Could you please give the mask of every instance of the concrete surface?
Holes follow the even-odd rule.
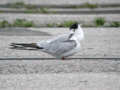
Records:
[[[31,30],[28,28],[3,28],[1,29],[0,30],[0,35],[3,36],[15,36],[13,35],[20,36],[48,36],[51,35],[46,32],[42,31],[37,31]]]
[[[112,14],[110,13],[115,14],[119,14],[120,12],[120,7],[116,7],[114,8],[97,8],[93,9],[85,8],[71,8],[73,9],[69,8],[71,9],[65,8],[67,9],[63,8],[53,8],[47,9],[47,13],[60,14],[72,14],[70,13],[75,14],[97,14],[95,13],[99,14],[98,13],[102,14],[100,13],[105,14]],[[15,8],[0,8],[0,11],[3,13],[27,13],[27,10],[29,14],[30,13],[45,13],[39,10],[37,10],[35,9],[30,12],[29,11],[29,10],[24,9],[22,8],[23,9]]]
[[[79,73],[108,73],[112,72],[115,73],[119,73],[120,71],[120,59],[116,60],[117,59],[69,59],[62,61],[64,60],[45,58],[37,58],[37,59],[35,58],[31,60],[30,59],[32,58],[28,58],[28,60],[22,59],[24,60],[20,60],[16,58],[15,60],[11,59],[7,60],[0,60],[0,75],[4,75],[17,74],[46,74],[53,73],[51,74],[55,73],[57,74],[70,73],[74,73],[72,74]]]
[[[120,47],[119,43],[120,39],[120,28],[83,28],[85,33],[85,38],[81,43],[81,52],[80,52],[73,56],[73,58],[80,58],[87,57],[85,58],[94,57],[101,57],[116,58],[120,58]],[[16,29],[16,33],[10,35],[10,32],[6,32],[4,31],[5,30],[0,30],[1,31],[2,35],[0,35],[0,44],[1,42],[0,49],[0,57],[3,58],[28,58],[26,57],[33,58],[42,58],[46,57],[48,58],[52,58],[51,56],[46,54],[39,51],[28,51],[30,52],[23,50],[13,50],[9,48],[10,43],[16,42],[25,42],[29,43],[34,42],[38,42],[44,39],[46,40],[47,39],[54,37],[58,35],[67,33],[69,31],[68,28],[29,28],[28,30],[27,28],[26,34],[27,36],[24,35],[25,33],[21,36],[19,35],[20,33],[18,32],[17,34],[17,30]],[[28,31],[41,32],[47,33],[44,35],[44,36],[39,33],[28,35],[27,34]],[[49,34],[49,36],[47,35],[46,34]],[[9,36],[5,36],[8,35],[9,34]],[[13,31],[15,31],[14,29]]]
[[[38,42],[44,39],[48,39],[68,32],[68,28],[9,28],[1,29],[0,27],[0,90],[68,90],[120,90],[120,33],[120,28],[83,28],[85,33],[85,40],[81,42],[81,51],[78,53],[62,61],[53,57],[52,56],[40,51],[36,51],[16,50],[10,49],[10,43],[16,42],[24,42],[29,43],[34,42]],[[89,23],[93,22],[96,17],[103,17],[108,22],[116,21],[120,21],[120,16],[117,11],[117,14],[110,12],[112,14],[104,14],[106,13],[100,14],[98,13],[89,15],[83,14],[74,15],[70,12],[72,14],[61,14],[63,15],[57,14],[56,15],[50,14],[22,14],[10,13],[0,13],[0,20],[6,20],[12,23],[16,18],[31,20],[36,24],[40,26],[50,23],[61,23],[70,20],[77,21],[81,23]],[[120,5],[120,0],[63,0],[8,0],[0,0],[0,5],[3,4],[18,2],[23,2],[26,4],[42,5],[58,7],[67,7],[73,5],[79,5],[88,2],[88,3],[104,5]],[[100,7],[99,10],[100,12]],[[119,12],[119,7],[118,10]],[[115,13],[114,9],[113,10]]]
[[[111,73],[76,73],[74,74],[41,74],[43,75],[37,74],[22,74],[20,75],[16,74],[4,75],[0,75],[0,90],[68,90],[66,89],[71,90],[120,90],[120,79],[119,74]]]
[[[120,28],[83,28],[83,29],[85,33],[85,40],[81,42],[82,47],[80,52],[75,55],[68,58],[68,59],[61,61],[63,60],[56,59],[53,57],[45,53],[38,51],[34,51],[14,50],[9,48],[9,44],[13,42],[28,42],[26,43],[40,41],[43,39],[48,39],[68,32],[68,28],[7,28],[3,29],[0,29],[0,90],[67,90],[65,89],[72,90],[119,90],[120,88],[120,43],[119,45],[120,39]],[[15,33],[11,33],[11,31],[13,32]],[[4,58],[4,60],[1,59]]]
[[[71,5],[77,5],[85,3],[88,3],[86,2],[96,4],[96,3],[99,4],[119,4],[120,2],[119,0],[93,0],[95,1],[91,0],[33,0],[35,1],[31,0],[1,0],[0,4],[4,4],[18,2],[23,2],[27,4],[31,4],[42,5],[67,5],[65,4],[69,5],[73,4]]]
[[[9,47],[10,43],[17,42],[25,42],[29,43],[32,42],[36,42],[40,41],[44,39],[48,39],[59,35],[67,33],[69,31],[68,28],[26,28],[28,29],[22,28],[11,28],[11,30],[16,32],[17,33],[10,34],[8,34],[12,32],[8,32],[8,29],[1,29],[0,32],[0,61],[0,72],[1,74],[5,74],[16,73],[14,74],[21,73],[59,73],[64,72],[62,73],[82,72],[119,72],[120,70],[120,47],[119,43],[120,39],[120,32],[119,28],[83,28],[83,29],[85,33],[85,38],[81,43],[81,52],[78,53],[68,58],[67,60],[63,61],[56,59],[50,55],[47,54],[40,51],[34,51],[18,50],[10,49]],[[38,33],[28,34],[26,33],[30,33],[31,32],[40,32]],[[20,31],[18,33],[18,30],[22,30]],[[101,58],[102,59],[97,59],[97,58]],[[83,58],[87,58],[85,59],[81,59]],[[88,58],[92,58],[91,59],[87,59]],[[25,30],[25,32],[22,31]],[[114,59],[117,58],[119,59]],[[48,35],[49,33],[49,37]]]
[[[66,14],[61,14],[63,15],[57,14],[25,14],[21,13],[23,14],[15,13],[6,13],[8,14],[4,13],[0,13],[0,21],[2,20],[6,20],[12,23],[14,21],[17,19],[24,19],[32,21],[37,25],[39,25],[37,26],[43,25],[43,26],[47,24],[51,24],[53,23],[57,24],[64,23],[62,22],[73,20],[71,21],[76,21],[83,24],[86,23],[84,24],[89,24],[94,23],[95,18],[101,17],[105,18],[106,22],[119,21],[120,21],[120,14],[87,14],[89,15],[83,14],[79,15],[78,13],[78,15],[68,14],[70,15]]]

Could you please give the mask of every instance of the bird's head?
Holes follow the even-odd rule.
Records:
[[[75,37],[79,37],[79,40],[82,40],[84,37],[84,33],[82,29],[80,24],[76,23],[75,23],[71,25],[70,28],[72,34],[74,34]],[[74,35],[72,35],[72,36],[73,36]]]
[[[77,28],[78,30],[78,23],[75,23],[71,25],[69,29],[74,31],[74,33]]]

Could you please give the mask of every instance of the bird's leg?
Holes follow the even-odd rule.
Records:
[[[60,58],[63,60],[65,60],[65,57]]]

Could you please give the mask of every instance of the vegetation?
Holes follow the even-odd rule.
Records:
[[[34,25],[35,24],[31,21],[28,21],[24,19],[16,19],[13,24],[13,26],[18,27],[33,27]]]
[[[0,10],[0,13],[3,13],[5,11]]]
[[[50,27],[56,27],[57,25],[53,23],[54,24],[48,24],[45,26]]]
[[[75,21],[66,21],[62,23],[57,25],[59,27],[69,27],[73,24],[77,22]]]
[[[94,21],[96,26],[98,27],[99,26],[103,26],[105,23],[106,22],[104,18],[98,17],[100,18],[96,18],[95,21]]]
[[[38,10],[42,13],[48,13],[48,12],[47,8],[40,8],[40,10]]]
[[[47,8],[42,8],[44,7],[39,8],[35,5],[28,4],[24,4],[24,2],[18,2],[14,3],[9,3],[8,2],[7,7],[12,8],[25,8],[25,11],[23,12],[28,13],[37,13],[35,12],[40,13],[48,13],[48,12]]]
[[[38,8],[34,5],[28,4],[23,3],[25,2],[18,2],[14,3],[9,3],[5,6],[12,8],[24,8],[31,9],[35,9]]]
[[[32,9],[36,9],[39,8],[35,5],[30,4],[26,4],[23,2],[16,2],[14,3],[9,3],[6,5],[7,7],[16,8],[23,8]],[[79,6],[70,6],[73,8],[93,8],[91,9],[95,8],[98,8],[98,5],[96,4],[85,3]]]
[[[87,3],[84,3],[80,5],[70,5],[70,6],[65,6],[66,8],[91,8],[91,9],[98,8],[98,7],[103,7],[104,9],[105,7],[119,7],[119,5],[98,5],[98,4],[92,4],[88,2]],[[4,6],[9,7],[9,8],[26,8],[26,9],[38,9],[38,8],[41,8],[36,5],[33,5],[33,4],[26,4],[24,2],[15,2],[15,3],[9,3]],[[43,6],[40,7],[44,8]],[[49,7],[49,6],[48,6]],[[46,7],[45,8],[46,8]]]
[[[98,8],[98,6],[99,5],[95,4],[86,3],[82,5],[79,7],[84,8],[92,8],[90,9]]]
[[[120,27],[120,22],[115,21],[111,23],[110,26],[113,27]]]
[[[14,8],[21,8],[25,6],[26,5],[22,2],[17,2],[15,3],[9,3],[8,2],[7,7]]]
[[[7,22],[9,21],[4,20],[2,21],[0,21],[0,28],[9,27],[12,25]]]
[[[28,5],[24,4],[24,8],[29,9],[37,9],[37,7],[35,5],[27,4]]]
[[[91,8],[92,9],[100,7],[98,6],[100,5],[96,4],[84,3],[84,4],[77,6],[71,6],[71,8]]]
[[[9,27],[31,27],[35,26],[33,22],[32,21],[28,21],[24,19],[16,19],[12,24],[5,20],[1,21],[0,22],[0,28]]]
[[[16,2],[14,3],[10,3],[6,4],[6,7],[13,8],[24,8],[24,10],[25,8],[24,13],[57,13],[53,11],[49,12],[48,9],[49,8],[43,7],[39,7],[35,5],[30,4],[26,4],[23,2]],[[78,6],[71,6],[69,7],[76,8],[93,8],[91,9],[96,8],[99,6],[96,4],[85,3],[85,4]]]
[[[17,19],[12,23],[10,23],[7,21],[6,20],[0,21],[0,28],[11,27],[34,27],[38,25],[36,25],[31,21],[30,21],[23,19]],[[109,27],[120,27],[120,22],[116,21],[109,23],[106,25],[104,25],[105,21],[102,17],[102,19],[100,18],[96,18],[95,21],[95,23],[88,24],[84,24],[81,26],[86,27],[96,27],[100,26]],[[69,27],[73,24],[77,22],[75,21],[66,21],[64,22],[59,24],[53,23],[51,24],[49,23],[43,26],[50,27]]]

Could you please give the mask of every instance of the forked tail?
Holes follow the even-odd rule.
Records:
[[[10,44],[11,48],[12,49],[16,49],[27,50],[31,50],[42,49],[44,48],[40,47],[35,43],[12,43]]]

